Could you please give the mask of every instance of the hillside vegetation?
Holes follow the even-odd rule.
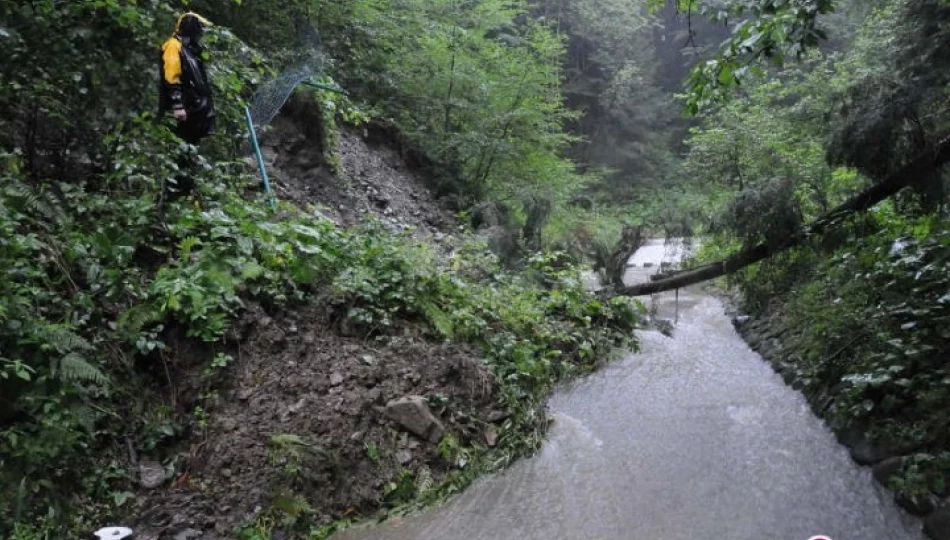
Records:
[[[950,496],[950,347],[950,245],[946,162],[950,157],[950,2],[941,0],[105,0],[36,0],[0,3],[0,362],[0,537],[26,540],[83,536],[108,520],[133,519],[169,533],[199,519],[222,535],[324,537],[348,521],[439,499],[536,448],[546,426],[543,401],[558,381],[592,369],[616,351],[635,350],[641,303],[584,291],[582,267],[617,269],[645,235],[704,237],[696,266],[725,259],[747,264],[719,265],[744,312],[768,323],[784,353],[782,368],[840,435],[875,445],[874,460],[900,458],[886,482],[919,514],[929,514]],[[218,131],[196,148],[175,138],[172,118],[157,114],[158,48],[183,10],[196,10],[217,23],[204,39],[218,112]],[[280,200],[272,211],[249,155],[243,108],[266,83],[302,63],[319,66],[311,79],[325,88],[302,87],[263,139]],[[386,403],[420,393],[447,429],[439,444],[424,445],[401,435],[383,414]],[[191,197],[171,197],[166,187],[185,175],[198,186]],[[161,491],[142,487],[142,472],[158,468]],[[344,465],[361,471],[349,485],[338,474]]]

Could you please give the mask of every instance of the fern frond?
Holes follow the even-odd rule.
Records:
[[[433,303],[427,302],[422,304],[422,308],[426,316],[439,333],[446,339],[451,339],[454,334],[454,325],[449,315]]]
[[[183,263],[187,263],[190,258],[191,253],[196,246],[200,245],[200,239],[195,236],[187,236],[180,244],[180,258]]]
[[[68,353],[76,351],[85,351],[92,350],[93,346],[85,339],[63,326],[57,325],[50,325],[45,328],[44,337],[47,345],[51,347],[59,353]]]
[[[148,325],[158,321],[159,319],[157,310],[153,306],[146,304],[140,304],[132,307],[122,313],[118,319],[118,327],[135,335]]]
[[[423,466],[417,471],[416,482],[416,486],[417,492],[421,495],[423,495],[434,487],[434,483],[431,472],[427,467]]]
[[[69,353],[60,360],[58,368],[58,377],[65,381],[73,383],[92,383],[99,386],[105,386],[109,384],[110,380],[103,372],[76,353]]]
[[[34,218],[34,223],[41,226],[47,230],[51,229],[45,224],[55,224],[61,227],[64,222],[64,218],[67,214],[64,209],[57,205],[49,193],[43,194],[39,193],[27,186],[23,186],[23,189],[19,193],[21,201],[21,211],[26,214]]]
[[[294,434],[280,433],[282,434],[276,434],[271,436],[270,441],[273,446],[279,448],[285,448],[299,446],[310,446],[303,438],[298,435]]]
[[[309,503],[306,498],[301,495],[292,493],[285,493],[276,497],[272,504],[272,508],[281,512],[288,517],[292,518],[296,518],[302,515],[313,513],[314,509]]]

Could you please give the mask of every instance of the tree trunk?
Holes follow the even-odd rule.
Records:
[[[886,179],[860,192],[831,211],[818,218],[809,226],[805,227],[782,241],[773,243],[763,243],[711,264],[662,277],[650,283],[639,284],[621,289],[620,294],[632,296],[650,295],[691,285],[732,273],[800,244],[810,236],[820,234],[831,225],[852,214],[865,211],[882,201],[894,195],[923,176],[931,174],[950,160],[950,135],[936,144],[932,149],[921,154]]]
[[[642,226],[635,227],[624,224],[622,230],[621,237],[606,263],[606,278],[611,286],[623,288],[624,284],[623,280],[627,267],[627,262],[642,245],[644,241],[642,233]]]

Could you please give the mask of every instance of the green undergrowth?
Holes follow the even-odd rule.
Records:
[[[277,310],[315,301],[331,302],[365,332],[393,333],[405,324],[424,325],[432,339],[471,343],[480,347],[501,384],[503,404],[512,414],[493,452],[472,448],[471,465],[451,476],[446,484],[419,494],[427,502],[459,489],[481,471],[496,468],[534,449],[545,426],[541,406],[552,385],[564,377],[587,370],[615,349],[634,347],[635,305],[625,299],[603,301],[583,291],[576,268],[564,267],[557,255],[536,255],[524,273],[504,273],[496,258],[475,241],[462,241],[452,253],[441,253],[408,237],[394,236],[377,224],[345,231],[318,215],[283,206],[273,215],[263,200],[254,196],[256,182],[238,161],[210,160],[181,145],[162,128],[143,119],[118,137],[115,171],[78,184],[26,179],[18,156],[6,155],[0,193],[0,357],[0,456],[0,534],[25,538],[85,533],[133,497],[132,474],[125,459],[126,441],[150,441],[149,450],[172,441],[205,415],[149,414],[146,399],[165,400],[155,389],[167,375],[166,331],[173,326],[220,353],[222,337],[249,299]],[[197,196],[160,202],[160,179],[172,177],[184,155],[193,162],[189,169],[199,185]],[[220,360],[212,353],[206,360],[210,367]],[[141,155],[144,140],[152,153]]]
[[[157,48],[174,25],[177,3],[108,0],[40,1],[0,6],[0,62],[21,67],[3,74],[0,107],[5,129],[0,131],[0,537],[19,539],[84,537],[111,518],[122,516],[136,494],[130,452],[149,457],[182,442],[214,414],[213,400],[175,402],[169,389],[184,372],[173,343],[184,339],[202,343],[203,390],[220,379],[230,359],[222,339],[249,301],[276,312],[315,302],[330,303],[359,330],[377,335],[396,334],[409,325],[424,329],[432,340],[449,340],[478,346],[500,382],[502,404],[511,414],[494,448],[445,448],[468,462],[440,486],[395,490],[391,506],[433,500],[461,487],[477,474],[534,450],[545,426],[541,403],[558,380],[588,370],[612,351],[633,347],[636,305],[626,300],[603,300],[583,292],[576,269],[565,266],[558,254],[535,256],[521,273],[506,272],[481,244],[463,236],[449,253],[389,232],[376,223],[345,231],[313,212],[282,204],[275,215],[259,192],[258,179],[249,173],[243,107],[260,83],[275,75],[265,56],[219,25],[205,37],[217,108],[217,133],[203,142],[200,152],[173,137],[170,119],[154,115]],[[496,102],[497,92],[479,92],[479,99],[493,104],[493,120],[479,132],[484,142],[467,148],[487,164],[479,177],[540,179],[539,167],[567,183],[577,177],[555,156],[565,136],[544,126],[559,125],[564,113],[554,91],[526,122],[513,122],[510,135],[517,151],[493,146],[512,104]],[[366,119],[366,113],[342,95],[317,92],[327,147],[333,147],[334,123]],[[557,73],[538,64],[527,83],[521,70],[504,70],[506,85],[552,88]],[[559,51],[547,32],[532,24],[538,46],[506,52],[506,60],[531,59],[534,50]],[[173,199],[165,189],[187,175],[198,186],[195,195]],[[452,107],[448,109],[455,139],[463,139],[471,123]],[[221,14],[242,3],[222,0],[214,4]],[[441,87],[425,88],[427,95],[442,94]],[[425,126],[444,116],[432,113]],[[489,42],[484,51],[501,50]]]
[[[160,220],[152,181],[130,190],[122,178],[88,185],[33,184],[17,176],[15,162],[8,162],[0,198],[0,264],[5,274],[0,282],[0,320],[2,408],[0,521],[40,531],[66,522],[76,531],[89,528],[91,519],[107,516],[132,488],[122,455],[123,437],[142,441],[156,428],[140,413],[147,386],[156,382],[147,373],[167,360],[163,330],[175,325],[192,338],[216,345],[249,299],[277,308],[319,300],[332,302],[365,332],[389,333],[408,323],[425,325],[433,340],[452,340],[479,345],[501,383],[503,403],[513,414],[493,456],[481,455],[473,459],[496,461],[490,466],[468,467],[442,489],[449,491],[471,479],[473,471],[495,467],[534,449],[544,424],[540,405],[556,380],[585,370],[617,348],[632,347],[635,307],[626,299],[603,301],[584,292],[574,268],[562,268],[556,255],[535,257],[524,274],[504,273],[495,257],[472,240],[448,255],[374,225],[346,231],[317,215],[285,208],[276,218],[262,201],[247,200],[240,194],[254,179],[242,174],[237,164],[198,159],[199,196],[165,204]],[[172,158],[151,162],[156,166],[172,166]]]
[[[888,203],[866,219],[832,235],[847,240],[843,247],[812,246],[791,252],[778,261],[747,270],[737,281],[751,309],[765,310],[769,299],[780,299],[778,327],[787,329],[782,341],[804,385],[803,391],[810,400],[821,402],[826,417],[837,429],[856,428],[886,448],[911,456],[891,487],[917,499],[929,491],[945,497],[950,481],[950,369],[947,363],[950,337],[950,226],[938,217],[905,218],[895,214]]]

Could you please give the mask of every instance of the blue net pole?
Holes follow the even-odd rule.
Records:
[[[253,148],[261,175],[264,188],[269,199],[272,210],[276,211],[276,203],[271,190],[269,179],[261,151],[259,145],[255,129],[250,110],[248,107],[245,107],[246,120],[248,128],[249,138]]]

